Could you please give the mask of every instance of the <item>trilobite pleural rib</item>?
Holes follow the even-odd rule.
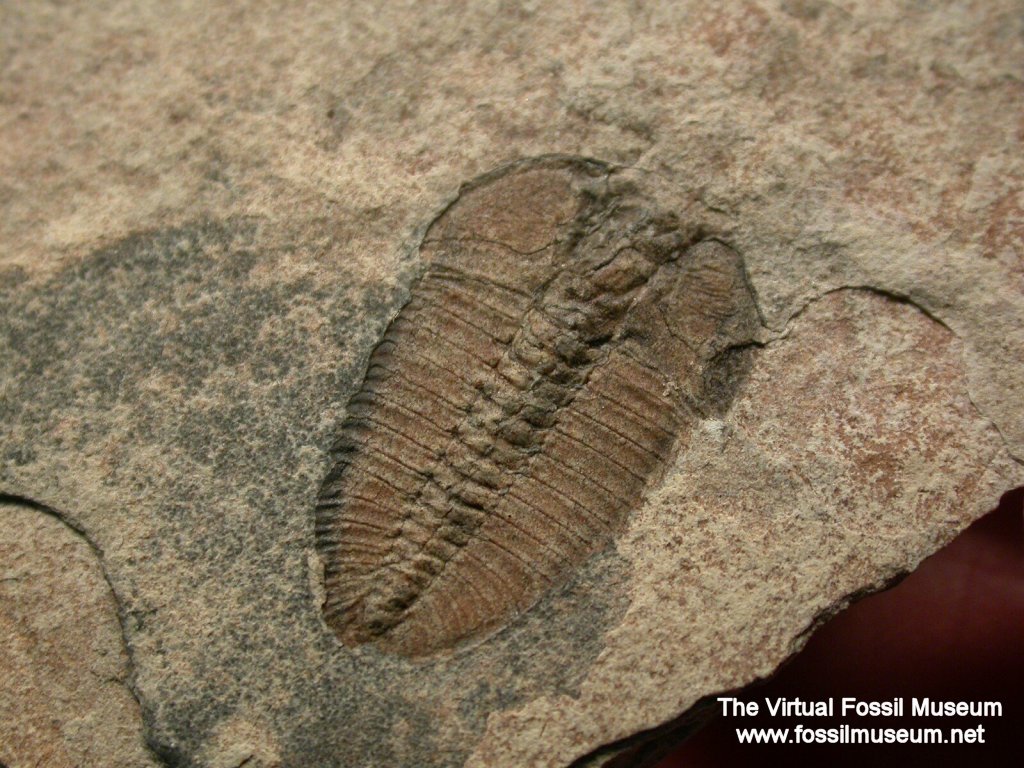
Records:
[[[325,569],[325,619],[345,644],[374,643],[384,650],[414,657],[432,654],[499,628],[568,578],[587,558],[609,545],[694,423],[725,407],[744,364],[743,346],[757,322],[739,255],[715,240],[698,241],[694,231],[604,164],[573,158],[543,158],[501,169],[470,184],[429,229],[419,250],[424,271],[372,354],[363,382],[350,401],[317,506],[316,541]]]

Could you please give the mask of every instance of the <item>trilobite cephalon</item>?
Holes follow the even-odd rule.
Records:
[[[421,657],[503,625],[613,540],[684,432],[727,403],[746,356],[734,350],[750,340],[758,321],[739,255],[716,240],[702,241],[605,164],[579,158],[549,157],[525,161],[494,172],[463,188],[457,200],[429,228],[419,249],[424,271],[372,354],[363,383],[351,398],[316,509],[316,544],[325,566],[325,619],[345,644],[374,643],[386,651]]]

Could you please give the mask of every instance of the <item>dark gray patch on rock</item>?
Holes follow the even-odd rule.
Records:
[[[390,285],[371,284],[338,266],[325,267],[305,245],[281,246],[254,220],[206,222],[131,236],[44,281],[0,284],[0,359],[4,359],[0,431],[0,491],[30,494],[54,506],[76,509],[76,523],[100,549],[117,600],[150,744],[170,766],[202,765],[236,722],[261,735],[286,766],[389,765],[457,765],[463,761],[493,712],[548,693],[573,693],[602,646],[602,634],[627,608],[624,568],[612,549],[594,558],[571,579],[482,645],[464,648],[450,658],[423,664],[387,656],[374,649],[345,649],[324,624],[309,579],[315,491],[343,404],[357,385],[374,342],[407,298],[411,268]],[[294,262],[314,269],[285,270]]]

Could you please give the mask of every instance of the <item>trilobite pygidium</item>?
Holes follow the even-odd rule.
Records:
[[[411,656],[426,655],[501,626],[571,574],[587,558],[610,543],[691,424],[726,404],[745,355],[730,352],[751,338],[757,319],[739,255],[715,240],[693,243],[694,234],[602,164],[577,158],[551,157],[522,162],[488,175],[468,186],[428,230],[420,250],[424,271],[371,356],[362,385],[350,401],[316,510],[316,542],[325,566],[325,619],[345,644],[375,643],[384,650]]]

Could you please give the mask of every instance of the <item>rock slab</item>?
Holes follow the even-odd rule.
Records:
[[[75,699],[54,698],[64,685],[135,724],[97,743],[138,763],[209,766],[550,766],[598,764],[631,739],[679,716],[703,697],[765,676],[846,601],[909,570],[1024,479],[1024,268],[1022,262],[1024,19],[1017,3],[782,2],[554,4],[473,1],[442,15],[429,5],[340,2],[175,5],[111,0],[87,5],[7,4],[0,11],[0,472],[7,545],[44,560],[73,539],[106,582],[5,581],[5,622],[21,627],[44,616],[36,589],[66,592],[52,616],[76,669],[55,671],[42,644],[17,668],[37,681],[25,696],[38,740],[19,748],[73,762],[94,749],[68,730]],[[375,348],[423,273],[423,235],[471,181],[509,164],[552,155],[591,158],[644,180],[657,204],[701,237],[722,242],[742,258],[760,321],[751,365],[726,412],[702,416],[611,542],[481,643],[419,660],[341,641],[323,619],[324,564],[315,542],[315,509],[340,429]],[[102,645],[111,682],[103,696],[81,693]],[[80,643],[77,613],[109,628]],[[4,636],[25,648],[23,628]]]

